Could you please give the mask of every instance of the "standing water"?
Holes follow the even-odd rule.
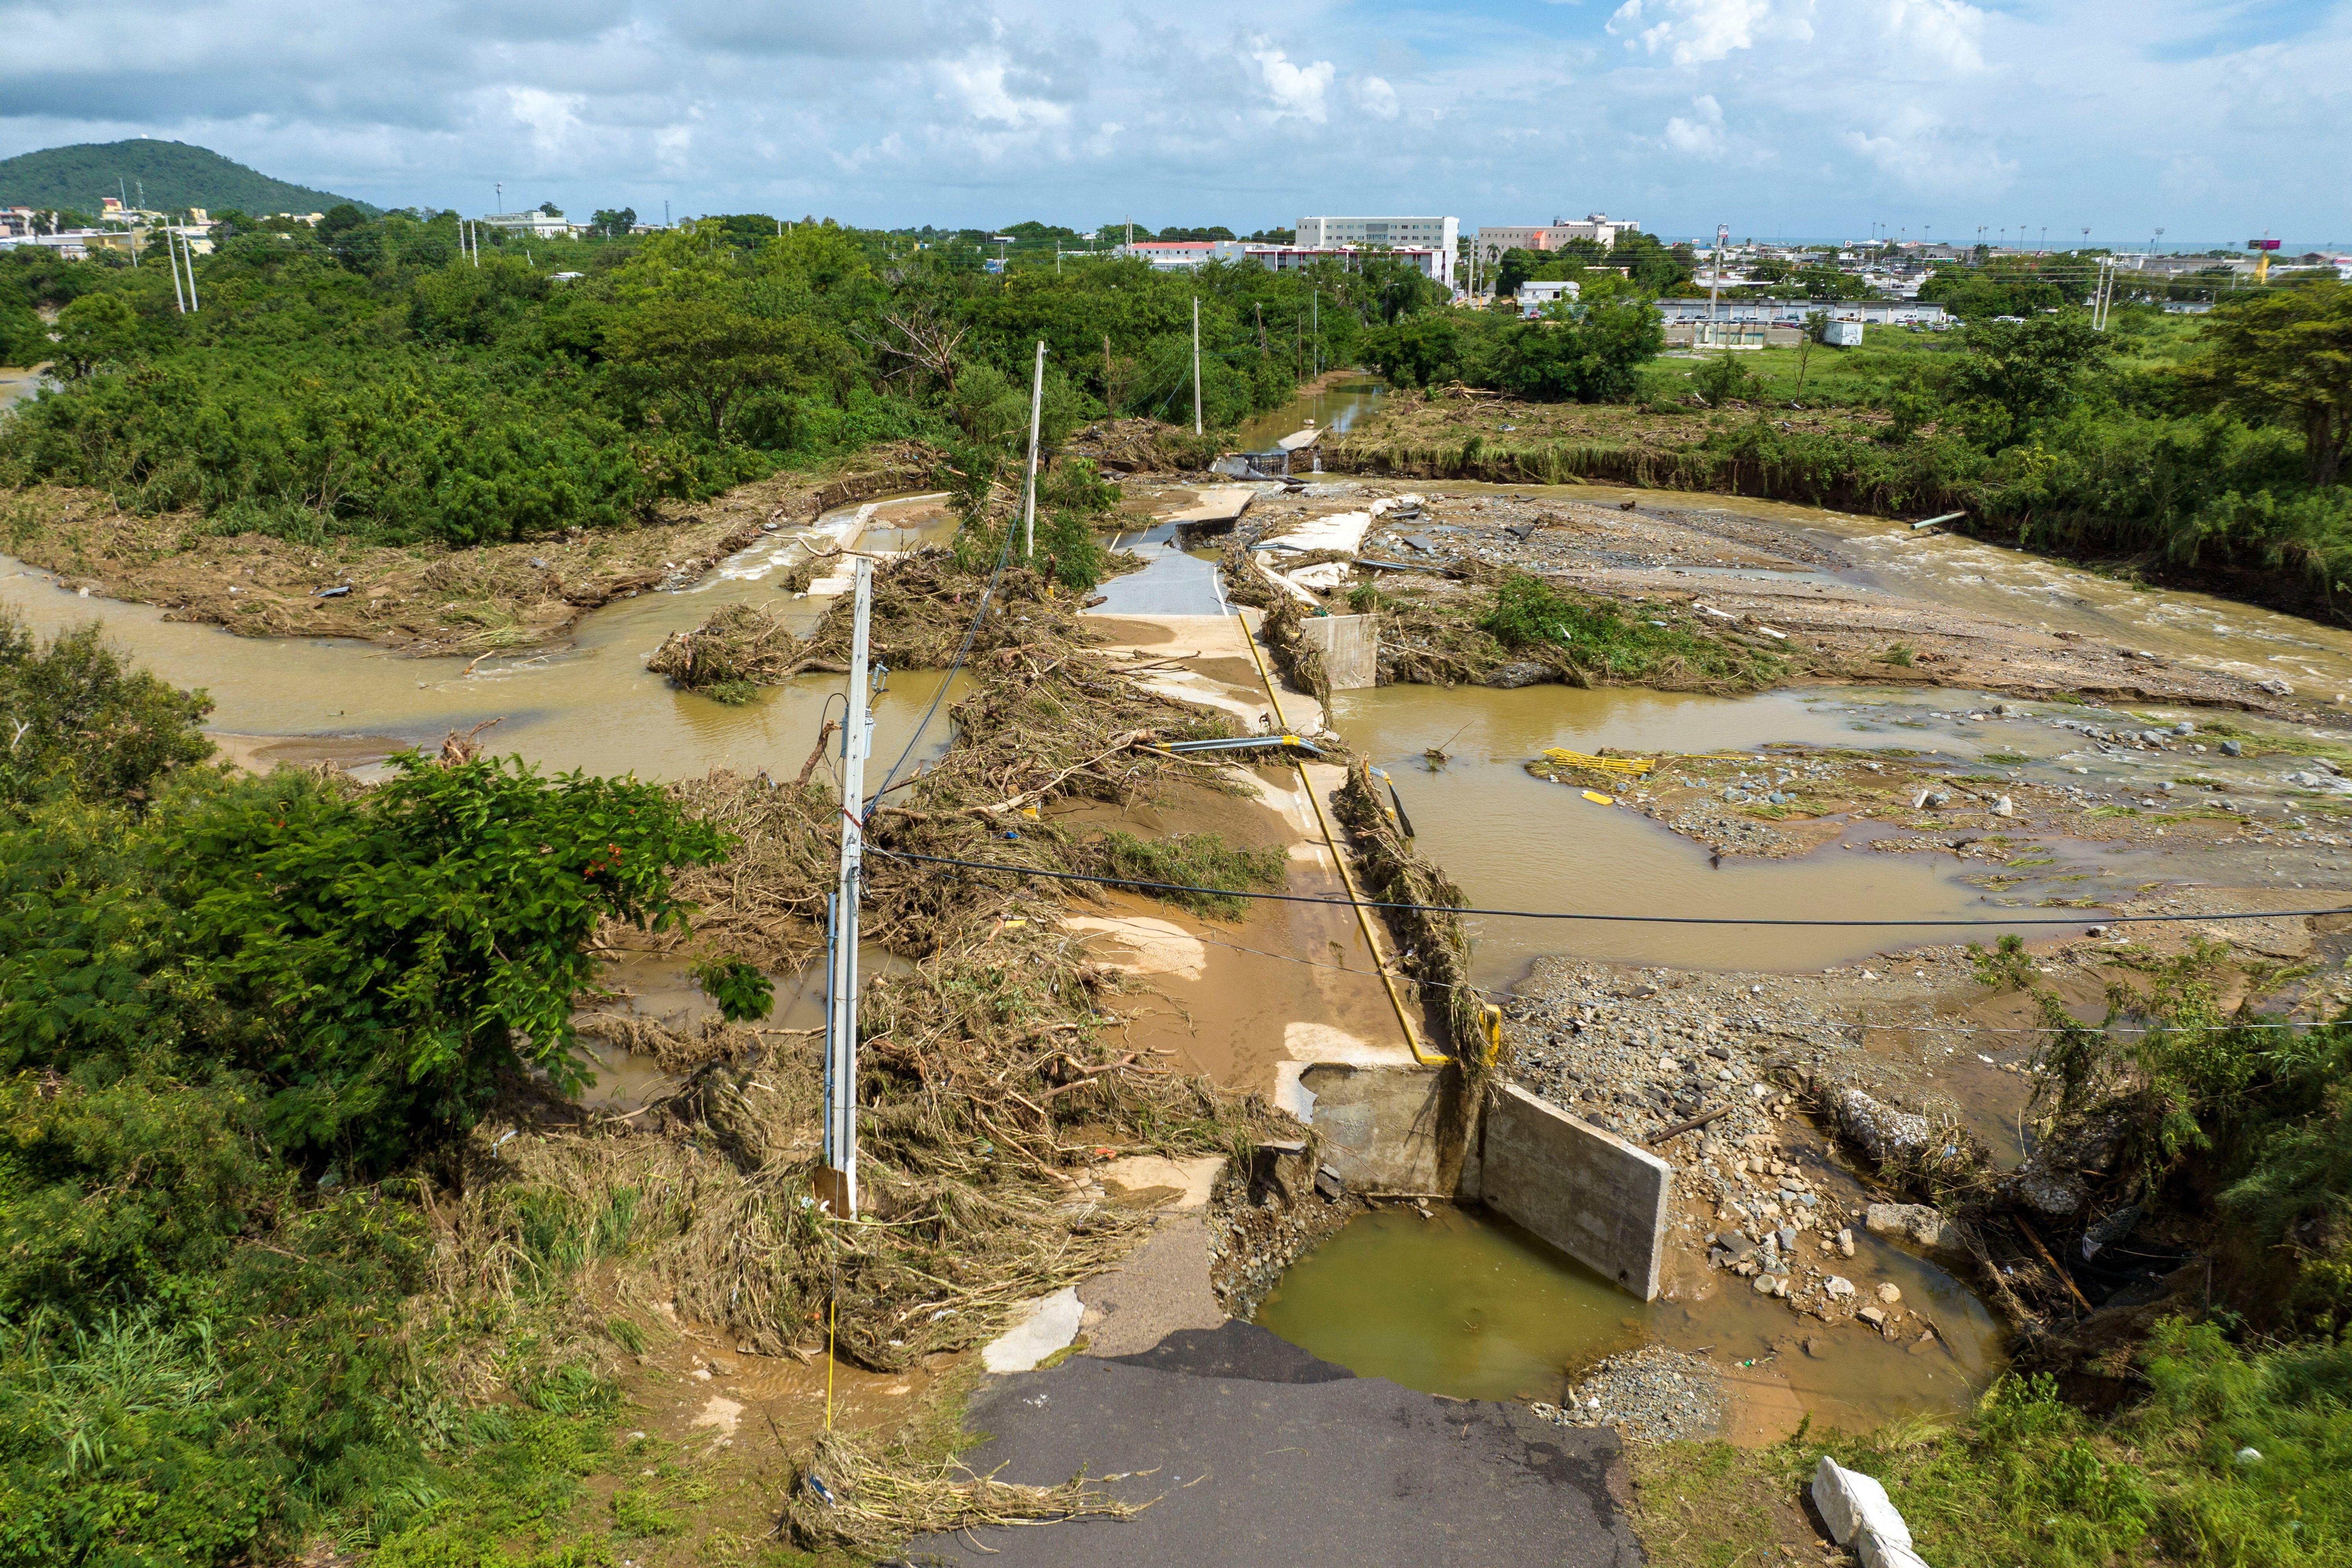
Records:
[[[1561,1401],[1568,1388],[1603,1358],[1654,1342],[1707,1356],[1742,1393],[1749,1420],[1784,1430],[1806,1414],[1823,1424],[1861,1430],[1904,1414],[1965,1408],[2004,1367],[1999,1324],[1967,1288],[1937,1267],[1864,1234],[1857,1270],[1897,1284],[1907,1307],[1936,1326],[1933,1340],[1894,1344],[1859,1324],[1825,1325],[1792,1318],[1785,1304],[1759,1297],[1736,1277],[1714,1276],[1697,1298],[1642,1303],[1501,1216],[1482,1209],[1433,1207],[1428,1215],[1395,1208],[1369,1211],[1291,1267],[1261,1305],[1255,1321],[1319,1357],[1357,1373],[1454,1398]]]

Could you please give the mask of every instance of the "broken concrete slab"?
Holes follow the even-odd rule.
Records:
[[[1008,1373],[1033,1371],[1040,1363],[1072,1344],[1082,1324],[1085,1309],[1075,1288],[1066,1288],[1036,1301],[1022,1321],[982,1349],[982,1364],[991,1373]]]

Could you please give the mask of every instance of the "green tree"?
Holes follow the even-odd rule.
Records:
[[[65,307],[58,316],[56,363],[68,378],[89,377],[102,367],[127,362],[137,355],[142,336],[140,317],[131,303],[119,293],[111,291],[84,295]]]
[[[2331,486],[2342,479],[2345,447],[2352,437],[2352,288],[2332,280],[2272,291],[2251,300],[2219,307],[2200,333],[2205,353],[2184,373],[2214,402],[2256,419],[2276,419],[2298,428],[2305,443],[2308,476],[2314,485]]]
[[[637,221],[637,216],[634,208],[625,207],[619,209],[597,209],[592,219],[593,226],[609,237],[625,237]]]
[[[2079,311],[2023,321],[1978,321],[1969,324],[1947,376],[1946,392],[1957,401],[1973,404],[1990,419],[1983,422],[1989,447],[1997,447],[2021,440],[2034,423],[2058,416],[2077,404],[2090,374],[2112,352],[2110,341],[2092,329],[2088,316]]]
[[[41,645],[11,612],[0,608],[0,813],[21,812],[37,801],[63,795],[111,803],[144,801],[165,775],[205,761],[214,748],[195,727],[213,707],[203,691],[184,692],[143,671],[134,671],[105,641],[96,622],[64,633]]]
[[[845,398],[859,370],[855,353],[837,334],[804,318],[775,320],[688,300],[653,300],[617,318],[608,329],[607,342],[614,361],[647,390],[674,400],[714,440],[727,439],[738,412],[753,395],[768,390],[802,391],[827,388]]]

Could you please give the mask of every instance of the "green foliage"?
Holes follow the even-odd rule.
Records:
[[[1761,385],[1755,374],[1730,350],[1706,361],[1694,375],[1694,385],[1711,405],[1723,406],[1736,400],[1754,402],[1761,396]]]
[[[1996,320],[1970,322],[1962,338],[1962,351],[1947,370],[1947,394],[1984,427],[1979,443],[1995,449],[2022,438],[2037,423],[2064,414],[2081,399],[2088,375],[2111,351],[2111,341],[2093,330],[2086,313],[2073,311],[2019,321]]]
[[[1663,348],[1664,335],[1657,313],[1645,298],[1633,292],[1596,289],[1588,300],[1557,302],[1538,321],[1523,321],[1493,313],[1419,315],[1367,332],[1360,351],[1383,375],[1402,385],[1437,385],[1458,380],[1467,384],[1501,390],[1534,401],[1625,401],[1636,394],[1639,370]]]
[[[730,1022],[743,1022],[768,1018],[773,1008],[773,984],[757,965],[739,958],[708,961],[697,964],[693,973],[698,984],[720,1008],[723,1016]]]
[[[2024,949],[2023,939],[2015,933],[2003,933],[1991,952],[1972,942],[1966,947],[1979,982],[2000,992],[2030,988],[2036,970],[2032,960]]]
[[[2303,436],[2310,483],[2326,487],[2338,481],[2347,443],[2352,441],[2352,287],[2330,280],[2284,289],[2215,310],[2200,335],[2208,350],[2186,374],[2210,399],[2254,419],[2276,417]]]
[[[40,646],[12,612],[0,607],[0,821],[40,800],[64,794],[116,803],[142,802],[165,775],[209,758],[214,747],[195,728],[213,707],[203,691],[183,692],[142,671],[133,671],[104,641],[97,622],[65,633]]]
[[[1636,679],[1656,674],[1671,663],[1714,679],[1748,679],[1772,661],[1642,616],[1628,618],[1616,605],[1604,601],[1585,601],[1560,591],[1540,576],[1517,573],[1499,586],[1494,605],[1477,624],[1512,651],[1554,649],[1576,668],[1608,679]]]
[[[119,183],[131,182],[133,197],[143,185],[148,205],[171,213],[196,205],[215,210],[238,208],[254,212],[320,212],[350,199],[268,177],[208,150],[172,141],[141,138],[106,143],[69,145],[23,153],[0,162],[0,205],[97,212],[103,197],[119,195]],[[353,203],[372,215],[378,209]]]
[[[356,797],[284,771],[169,816],[156,855],[169,896],[184,910],[190,969],[244,1018],[221,1042],[227,1058],[270,1088],[266,1121],[280,1150],[337,1151],[373,1166],[471,1122],[503,1075],[530,1065],[567,1090],[582,1082],[588,1064],[573,1048],[572,998],[594,976],[586,940],[604,919],[660,931],[682,922],[686,910],[668,890],[673,868],[718,859],[724,843],[712,827],[683,819],[667,795],[654,785],[568,774],[544,781],[519,760],[437,766],[406,752],[392,780]]]

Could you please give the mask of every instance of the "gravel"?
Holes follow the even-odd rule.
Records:
[[[1537,1403],[1530,1407],[1538,1417],[1567,1426],[1612,1426],[1628,1440],[1647,1443],[1707,1438],[1720,1434],[1727,1407],[1726,1395],[1715,1370],[1704,1358],[1654,1345],[1606,1359],[1571,1390],[1565,1406]]]

